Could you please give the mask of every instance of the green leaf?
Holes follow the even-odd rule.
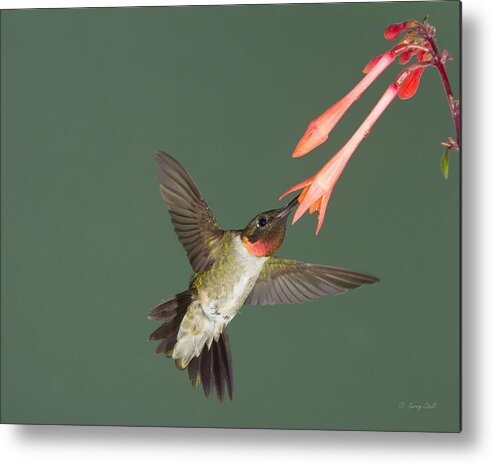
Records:
[[[441,157],[440,164],[442,172],[443,175],[446,180],[448,179],[449,167],[449,150],[447,147]]]

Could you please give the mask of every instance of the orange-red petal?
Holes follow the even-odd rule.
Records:
[[[312,204],[310,207],[309,213],[312,214],[319,209],[321,205],[322,198],[321,196],[318,200],[313,203]]]
[[[413,53],[409,51],[404,51],[406,52],[403,52],[399,59],[399,63],[402,65],[407,64],[410,60],[413,54]]]
[[[307,193],[309,189],[309,186],[308,186],[304,188],[298,199],[298,202],[301,203],[304,199],[305,198]]]
[[[398,96],[403,100],[411,98],[416,92],[418,88],[420,81],[421,76],[425,69],[426,68],[422,66],[411,72],[404,80],[399,87],[399,91]]]
[[[332,191],[328,191],[322,198],[322,202],[318,213],[318,219],[317,228],[315,234],[318,235],[324,221],[325,214],[329,199]]]
[[[306,194],[302,201],[301,201],[299,206],[294,214],[292,223],[294,224],[304,213],[310,209],[311,205],[317,201],[324,194],[324,190],[323,190],[317,185],[312,183],[307,190]]]
[[[295,185],[290,188],[279,197],[279,200],[283,199],[284,197],[293,192],[307,186],[313,182],[314,176],[311,177]],[[302,192],[303,197],[306,193],[307,192]],[[300,198],[298,201],[301,202]]]

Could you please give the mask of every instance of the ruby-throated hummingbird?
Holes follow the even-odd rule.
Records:
[[[226,327],[244,304],[261,305],[300,303],[330,294],[334,295],[377,281],[375,277],[345,269],[307,263],[272,256],[282,243],[285,235],[286,223],[290,212],[298,204],[297,197],[283,207],[260,213],[250,220],[244,229],[225,231],[220,228],[196,186],[183,167],[173,157],[159,151],[156,156],[161,193],[168,206],[174,227],[179,239],[186,251],[194,272],[189,283],[188,289],[160,303],[149,312],[149,319],[161,321],[162,325],[149,336],[149,340],[161,341],[155,351],[175,359],[178,369],[188,369],[191,382],[196,388],[201,382],[207,398],[215,388],[219,400],[223,400],[226,387],[231,400],[233,395],[233,376],[231,355]]]

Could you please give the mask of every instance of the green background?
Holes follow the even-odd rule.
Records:
[[[389,23],[429,15],[438,32],[437,41],[456,59],[448,64],[452,86],[458,93],[460,6],[458,2],[354,4],[7,11],[1,13],[1,194],[2,218],[1,329],[1,421],[31,423],[453,431],[460,429],[459,333],[460,329],[460,174],[458,157],[452,153],[449,180],[445,182],[440,171],[441,140],[454,133],[447,104],[436,70],[425,71],[418,94],[410,100],[393,102],[350,161],[331,198],[323,228],[315,238],[315,218],[306,216],[289,229],[280,256],[352,268],[376,275],[382,282],[347,294],[301,305],[243,308],[230,327],[236,386],[234,401],[222,404],[191,388],[187,374],[177,370],[171,360],[153,355],[154,345],[145,340],[157,324],[147,319],[147,311],[162,299],[185,289],[191,271],[159,194],[153,157],[156,150],[168,151],[188,169],[223,228],[242,228],[255,213],[278,206],[277,197],[288,187],[315,173],[355,130],[401,67],[394,63],[348,112],[325,144],[305,158],[294,160],[289,156],[309,122],[358,83],[364,64],[390,47],[382,32]],[[437,402],[435,409],[415,411],[409,405]]]

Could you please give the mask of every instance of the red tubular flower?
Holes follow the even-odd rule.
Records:
[[[393,61],[395,57],[393,51],[389,51],[372,60],[365,68],[366,75],[350,92],[321,115],[310,123],[306,131],[298,143],[292,155],[295,158],[303,156],[326,141],[330,132],[342,117],[347,110],[363,93],[368,87]]]
[[[380,55],[374,58],[364,67],[362,72],[365,74],[367,74],[375,67],[377,63],[379,63],[382,57],[382,55]]]
[[[407,31],[402,39],[392,49],[370,61],[363,70],[367,75],[344,97],[310,123],[305,133],[294,150],[293,157],[302,157],[326,140],[330,132],[347,110],[362,94],[367,88],[393,61],[398,55],[400,64],[407,64],[415,56],[418,61],[402,71],[388,88],[362,124],[348,141],[323,167],[315,176],[311,177],[287,190],[280,199],[292,192],[303,189],[298,199],[299,205],[293,217],[293,225],[307,210],[311,214],[318,211],[318,221],[316,235],[320,231],[331,194],[348,161],[362,141],[369,133],[378,118],[397,95],[403,100],[411,98],[417,91],[422,74],[427,67],[434,66],[438,69],[446,92],[456,128],[457,141],[451,139],[443,144],[449,148],[459,149],[459,139],[460,131],[458,102],[454,100],[444,65],[449,58],[448,54],[445,50],[440,54],[434,40],[435,29],[424,20],[423,24],[414,20],[410,20],[390,25],[385,31],[385,37],[390,40],[397,38],[403,31]]]
[[[317,236],[323,223],[326,209],[333,189],[344,169],[348,161],[359,145],[368,134],[376,121],[399,92],[398,86],[394,83],[392,83],[364,121],[353,135],[348,141],[328,162],[316,175],[288,189],[280,198],[280,199],[292,192],[304,188],[298,200],[300,204],[293,218],[293,225],[308,209],[311,214],[316,211],[318,212],[318,222],[316,232]]]
[[[392,24],[387,27],[384,32],[384,37],[388,40],[393,40],[399,36],[401,32],[410,28],[418,25],[416,21],[410,20],[398,23]]]

